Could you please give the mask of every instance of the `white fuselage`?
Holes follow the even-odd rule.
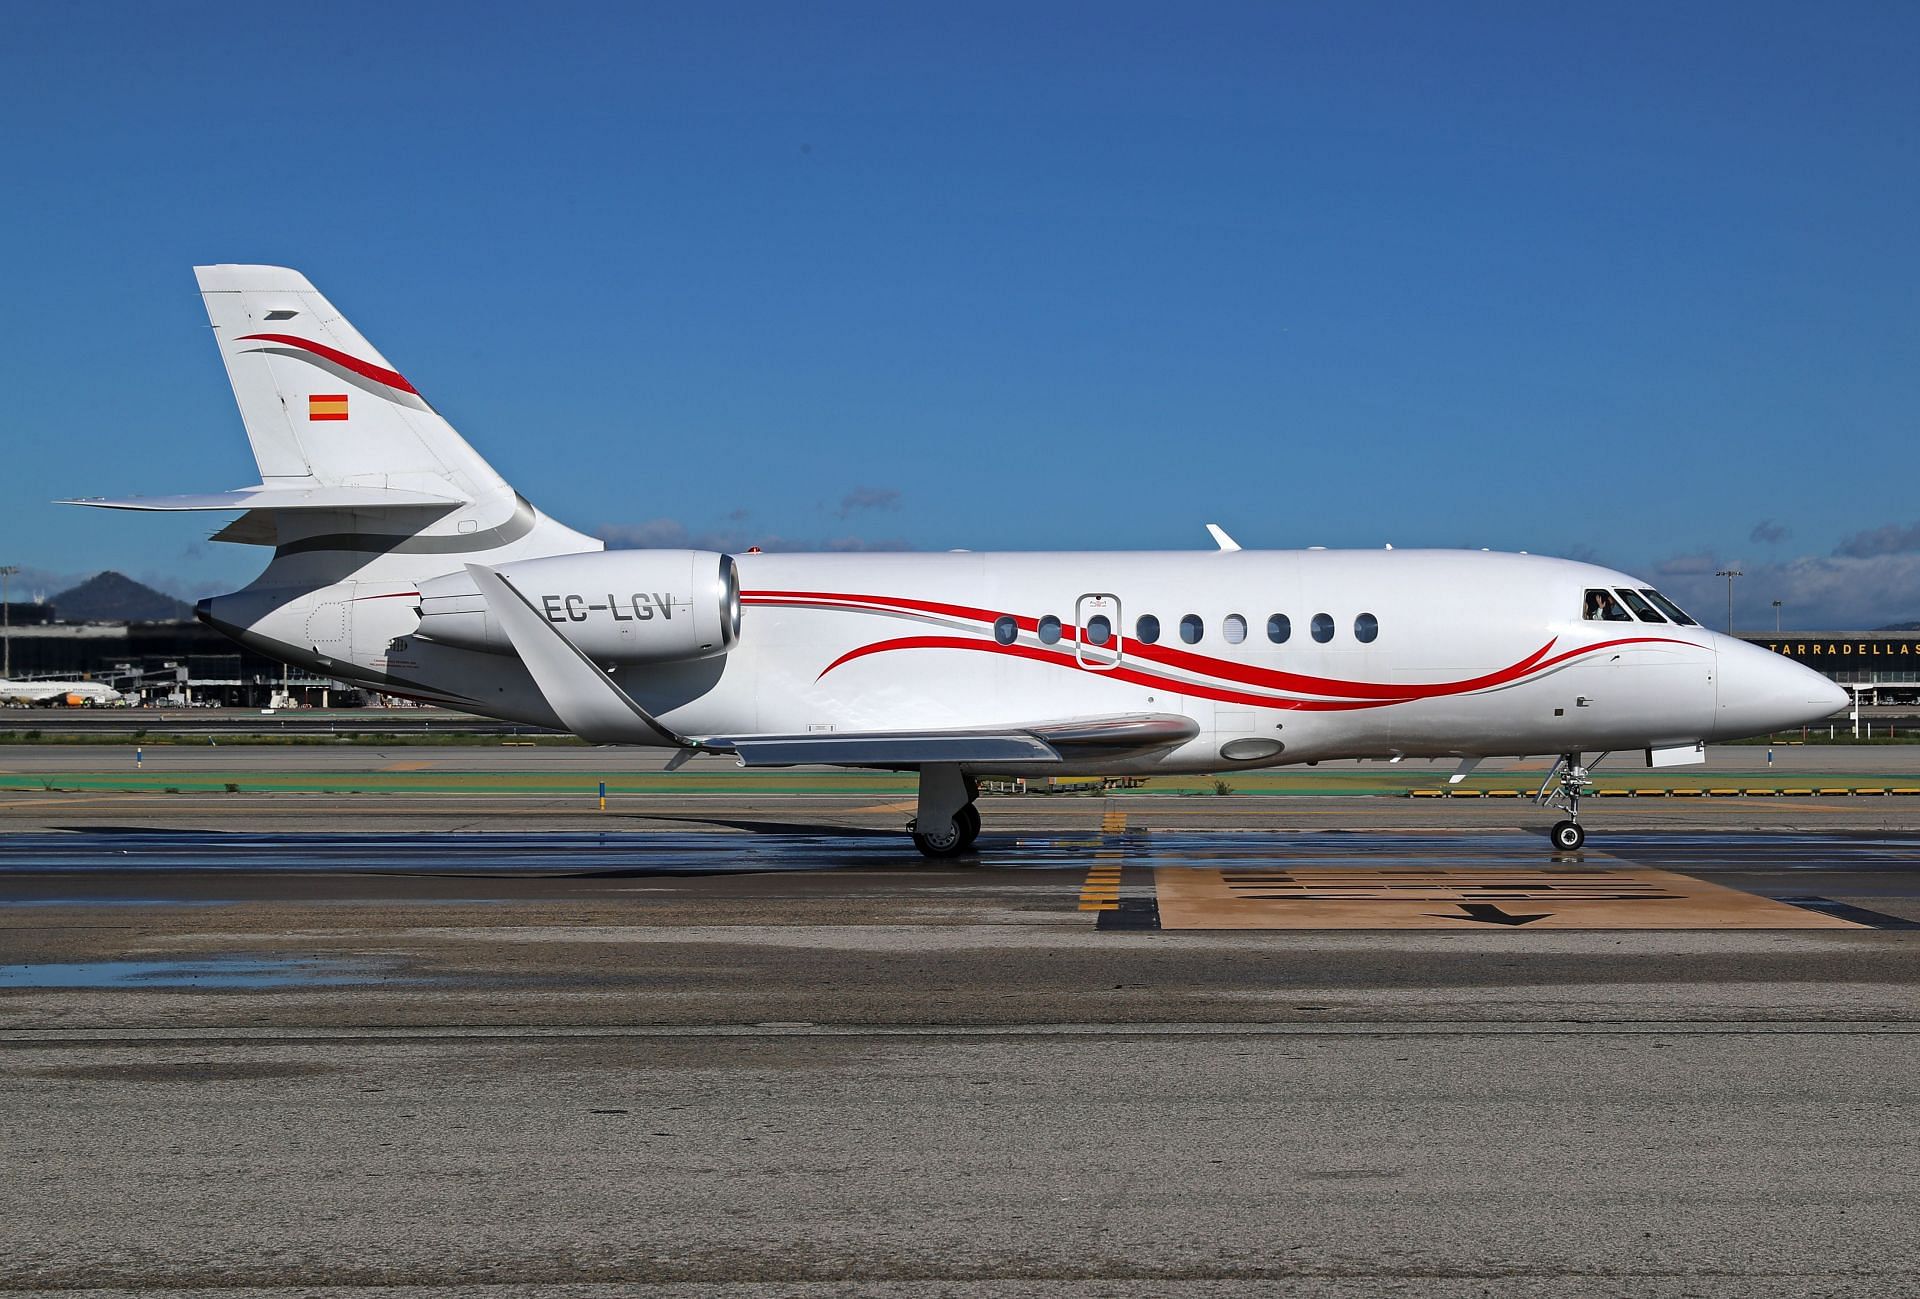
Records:
[[[1470,551],[1306,551],[738,555],[741,610],[738,643],[718,656],[683,663],[608,665],[619,687],[671,729],[690,736],[1002,728],[1123,714],[1185,714],[1199,733],[1174,749],[1101,762],[1101,770],[1206,771],[1350,757],[1465,757],[1674,747],[1796,725],[1840,706],[1840,691],[1814,673],[1735,639],[1671,620],[1594,621],[1583,617],[1582,594],[1595,588],[1641,590],[1647,585],[1612,569],[1546,557]],[[250,591],[213,602],[209,619],[269,650],[336,674],[504,718],[555,726],[556,718],[516,657],[442,645],[419,635],[418,583],[370,578],[318,588],[274,588],[271,571]],[[588,588],[547,603],[557,628],[584,643],[597,620],[632,616],[629,592]],[[1157,619],[1157,639],[1143,639],[1141,617]]]

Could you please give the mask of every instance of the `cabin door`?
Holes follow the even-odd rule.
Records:
[[[1110,670],[1120,663],[1123,651],[1120,601],[1117,596],[1110,593],[1088,593],[1079,597],[1076,603],[1075,620],[1076,634],[1075,647],[1076,659],[1083,668],[1099,671]]]

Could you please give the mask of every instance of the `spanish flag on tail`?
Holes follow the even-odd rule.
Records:
[[[348,419],[348,394],[311,394],[308,400],[310,421],[344,421]]]

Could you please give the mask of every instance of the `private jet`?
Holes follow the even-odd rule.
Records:
[[[699,754],[728,754],[748,768],[824,764],[918,773],[912,843],[934,858],[970,851],[981,827],[976,804],[980,777],[1208,773],[1348,759],[1449,759],[1457,779],[1489,756],[1554,756],[1538,800],[1565,813],[1549,837],[1563,851],[1585,843],[1579,808],[1596,755],[1625,754],[1654,767],[1702,762],[1705,744],[1800,726],[1840,709],[1844,692],[1814,671],[1701,625],[1647,581],[1603,566],[1535,555],[1452,550],[1244,550],[1214,524],[1212,549],[1181,552],[770,554],[671,549],[613,551],[546,515],[516,491],[299,272],[266,265],[198,267],[197,278],[260,474],[259,484],[200,495],[77,499],[72,504],[127,510],[230,512],[215,539],[267,547],[272,557],[250,586],[199,603],[198,617],[254,651],[367,689],[668,754],[670,769]]]

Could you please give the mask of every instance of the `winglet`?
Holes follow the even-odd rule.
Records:
[[[548,622],[502,574],[486,566],[470,564],[465,567],[543,696],[567,730],[595,742],[689,749],[703,747],[668,728],[632,700],[610,677]]]
[[[1217,523],[1207,523],[1206,528],[1221,552],[1236,552],[1243,548],[1227,534]]]

